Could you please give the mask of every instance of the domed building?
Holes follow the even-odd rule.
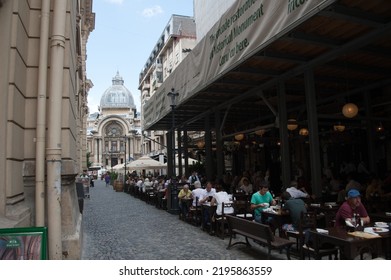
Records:
[[[133,97],[131,93],[124,85],[124,79],[120,76],[118,70],[116,76],[112,80],[112,86],[107,89],[104,93],[101,98],[100,105],[100,109],[106,111],[106,112],[119,109],[129,109],[136,110],[134,103]]]
[[[137,112],[133,97],[131,93],[124,85],[124,81],[118,72],[112,80],[112,85],[103,94],[100,101],[99,111],[89,115],[87,122],[87,150],[90,154],[89,160],[93,167],[101,167],[110,170],[113,166],[141,156],[141,126],[139,114]]]

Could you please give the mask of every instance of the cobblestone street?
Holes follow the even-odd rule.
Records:
[[[106,187],[104,181],[96,180],[94,188],[90,188],[90,199],[84,199],[83,228],[83,237],[82,260],[125,260],[139,259],[152,260],[156,259],[175,260],[221,260],[244,259],[267,259],[266,250],[254,242],[251,248],[239,245],[227,250],[228,238],[223,240],[215,236],[211,236],[197,227],[179,220],[177,215],[170,214],[124,192],[115,192],[111,187]],[[286,254],[275,252],[271,258],[286,259]]]

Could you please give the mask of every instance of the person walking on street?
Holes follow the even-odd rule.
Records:
[[[108,187],[110,183],[110,175],[107,173],[105,176],[106,187]]]

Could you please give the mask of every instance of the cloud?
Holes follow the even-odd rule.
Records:
[[[117,4],[119,5],[123,4],[124,0],[107,0],[105,1],[113,4]]]
[[[145,8],[142,12],[142,15],[145,17],[152,17],[159,14],[163,13],[163,9],[158,5],[156,5],[154,6],[149,8]]]

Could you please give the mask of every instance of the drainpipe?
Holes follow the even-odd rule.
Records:
[[[48,143],[46,152],[47,166],[48,222],[49,260],[62,260],[62,230],[61,226],[62,222],[61,207],[61,170],[62,164],[61,160],[62,148],[61,144],[62,122],[62,103],[63,81],[63,73],[65,45],[66,6],[68,1],[58,0],[54,2],[53,29],[50,45],[51,51],[50,55],[51,59],[51,70],[49,90],[49,94],[48,135]]]
[[[48,57],[49,33],[50,7],[50,0],[43,0],[41,10],[40,46],[39,55],[38,91],[37,108],[37,121],[36,144],[36,169],[35,174],[36,180],[35,187],[36,185],[35,196],[35,208],[36,206],[35,215],[36,219],[35,224],[37,227],[45,225],[45,187],[44,183],[45,175],[45,144],[46,122],[46,102],[47,80]]]

